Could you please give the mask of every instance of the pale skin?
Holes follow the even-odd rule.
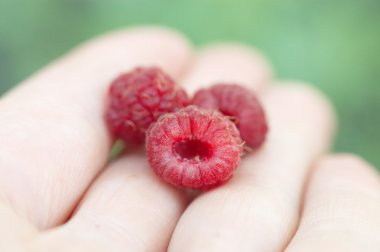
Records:
[[[380,179],[375,169],[358,157],[350,154],[328,155],[335,128],[335,115],[330,104],[319,92],[302,83],[272,81],[270,65],[256,50],[236,44],[211,45],[197,51],[178,33],[162,28],[145,27],[123,30],[99,37],[83,45],[36,74],[2,97],[0,103],[0,251],[182,251],[202,251],[319,252],[380,251]],[[217,81],[233,81],[243,84],[260,95],[268,115],[270,130],[267,142],[261,150],[245,157],[232,180],[219,188],[191,197],[183,191],[166,184],[153,174],[141,153],[127,153],[113,162],[106,164],[112,141],[103,120],[104,100],[109,82],[120,73],[139,65],[159,66],[171,75],[191,93],[197,89]]]

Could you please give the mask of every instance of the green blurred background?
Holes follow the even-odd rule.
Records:
[[[335,147],[335,151],[353,152],[361,155],[379,167],[380,131],[380,77],[380,0],[339,0],[321,1],[299,0],[198,0],[189,1],[169,0],[26,0],[0,0],[0,94],[79,43],[97,34],[125,26],[139,24],[157,24],[169,26],[181,30],[197,45],[220,40],[235,40],[253,45],[261,50],[272,60],[278,78],[298,79],[310,82],[325,92],[331,99],[337,108],[340,122],[340,129]]]

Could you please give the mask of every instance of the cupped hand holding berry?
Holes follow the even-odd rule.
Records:
[[[235,45],[221,45],[211,46],[194,55],[186,41],[180,35],[161,28],[136,28],[111,34],[90,42],[27,80],[0,100],[0,251],[270,251],[380,251],[378,234],[380,230],[380,184],[378,176],[369,165],[352,156],[346,155],[324,156],[330,144],[334,121],[333,113],[324,98],[308,86],[291,83],[271,84],[269,66],[262,57],[251,49]],[[243,159],[233,178],[226,184],[195,196],[165,183],[152,172],[143,154],[129,152],[107,165],[112,139],[103,120],[105,96],[110,81],[120,74],[138,66],[159,66],[192,94],[199,89],[215,83],[224,82],[240,83],[259,94],[266,110],[271,131],[264,146]]]

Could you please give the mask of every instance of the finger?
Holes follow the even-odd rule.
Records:
[[[184,192],[179,192],[174,188],[163,183],[148,167],[144,157],[124,157],[106,170],[89,190],[82,202],[77,214],[72,219],[67,226],[69,231],[74,234],[79,233],[91,234],[99,241],[109,240],[120,248],[128,248],[132,251],[165,251],[175,225],[187,202]],[[248,68],[254,68],[257,61],[253,56],[249,61],[244,53],[248,50],[235,47],[226,47],[219,54],[225,54],[223,58],[230,57],[237,64],[248,64]],[[250,84],[253,77],[252,73],[242,71],[238,78],[246,83]],[[221,58],[220,55],[215,54],[214,49],[210,48],[209,51],[205,51],[198,57],[211,59],[215,57]],[[196,75],[198,67],[194,64],[186,75],[189,79],[192,74]],[[194,84],[187,79],[187,87]],[[195,64],[201,60],[197,59]],[[211,65],[217,68],[218,65]],[[235,75],[230,75],[231,79]]]
[[[9,203],[15,208],[18,213],[26,217],[40,228],[51,227],[63,222],[94,177],[105,164],[110,146],[111,140],[103,121],[104,98],[110,81],[117,75],[138,65],[157,65],[178,79],[190,57],[190,50],[186,41],[179,34],[160,28],[137,28],[118,32],[97,39],[84,45],[31,78],[6,96],[0,103],[0,187]]]
[[[307,191],[300,226],[295,236],[286,251],[290,252],[303,251],[319,251],[350,252],[359,251],[361,252],[380,251],[380,179],[374,168],[359,158],[349,155],[338,155],[328,157],[319,162],[312,175]]]
[[[271,68],[268,62],[261,53],[251,48],[236,44],[220,44],[218,45],[211,45],[200,51],[194,63],[185,76],[183,82],[189,93],[195,93],[198,89],[210,86],[219,82],[230,82],[240,84],[257,91],[262,89],[271,80]]]
[[[37,236],[38,231],[29,225],[26,221],[21,219],[14,213],[10,207],[0,203],[0,251],[27,251],[26,245],[33,239]]]
[[[77,212],[61,232],[65,236],[72,236],[77,238],[83,236],[90,237],[91,240],[110,245],[110,251],[125,251],[125,247],[130,251],[165,251],[176,222],[187,204],[187,199],[181,191],[165,183],[156,176],[150,168],[144,156],[140,155],[133,155],[117,160],[99,177],[86,194]]]
[[[266,145],[258,152],[245,158],[242,162],[233,179],[225,185],[214,190],[205,193],[193,201],[182,216],[175,230],[168,251],[279,251],[287,244],[298,220],[298,212],[303,182],[309,166],[313,159],[328,147],[332,129],[332,113],[324,98],[310,88],[299,85],[284,85],[271,88],[263,97],[264,103],[269,120],[270,132]]]

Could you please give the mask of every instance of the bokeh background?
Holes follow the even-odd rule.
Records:
[[[337,108],[340,122],[340,129],[335,146],[335,151],[352,152],[362,155],[380,168],[380,0],[337,0],[321,1],[299,0],[194,0],[190,1],[168,0],[0,0],[0,95],[20,81],[55,58],[60,56],[79,43],[100,33],[125,26],[139,24],[156,24],[170,26],[183,32],[197,45],[222,40],[235,40],[252,45],[260,49],[272,60],[278,78],[299,79],[312,83],[328,95]]]

